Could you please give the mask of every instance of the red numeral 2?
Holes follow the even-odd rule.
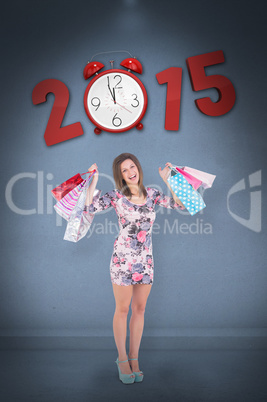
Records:
[[[197,108],[203,113],[209,116],[220,116],[225,114],[231,110],[234,105],[236,97],[233,85],[229,79],[221,75],[214,75],[206,76],[204,68],[206,67],[224,62],[224,56],[222,51],[217,51],[196,56],[189,57],[186,61],[193,91],[198,91],[211,88],[215,88],[218,92],[219,98],[217,102],[213,102],[209,97],[195,100]],[[165,122],[165,130],[179,130],[180,105],[181,87],[182,69],[173,67],[160,72],[156,76],[159,84],[168,83],[167,90]]]
[[[46,97],[48,93],[52,93],[55,95],[55,99],[47,125],[44,136],[45,141],[47,146],[49,146],[83,135],[83,130],[80,122],[74,123],[67,126],[61,127],[62,121],[68,105],[69,99],[69,92],[67,86],[62,82],[58,80],[54,79],[48,79],[42,81],[35,86],[32,93],[32,99],[34,106],[47,101]]]

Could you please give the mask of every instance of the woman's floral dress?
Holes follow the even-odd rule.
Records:
[[[126,196],[120,191],[116,189],[105,194],[101,197],[96,197],[91,205],[85,208],[85,213],[93,214],[111,207],[114,208],[118,216],[120,230],[114,244],[114,248],[110,264],[110,273],[112,283],[124,286],[139,284],[153,284],[153,272],[152,237],[152,229],[156,215],[155,208],[157,204],[166,208],[179,209],[184,209],[175,202],[174,199],[153,188],[146,188],[147,192],[147,198],[145,204],[135,204],[128,200]]]

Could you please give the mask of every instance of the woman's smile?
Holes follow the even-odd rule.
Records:
[[[133,175],[128,178],[132,181],[134,181],[136,178],[137,177],[136,174]]]

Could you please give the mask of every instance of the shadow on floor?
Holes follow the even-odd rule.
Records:
[[[0,387],[0,401],[5,402],[99,402],[109,401],[120,402],[124,401],[129,402],[155,402],[160,401],[171,402],[259,402],[267,400],[266,380],[267,376],[267,350],[253,350],[146,350],[140,352],[140,369],[145,373],[144,382],[125,385],[119,381],[117,367],[115,363],[117,356],[115,350],[1,350],[0,355],[1,366]]]

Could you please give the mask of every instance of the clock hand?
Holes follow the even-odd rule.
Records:
[[[115,102],[115,103],[129,112],[132,113],[132,111],[131,111],[117,102]]]
[[[112,98],[114,102],[115,103],[116,103],[115,98],[114,90],[113,88],[113,93],[111,90],[109,86],[108,84],[108,87]]]
[[[108,79],[108,88],[112,97],[112,98],[114,102],[115,103],[116,103],[115,99],[115,95],[114,88],[113,89],[113,93],[111,90],[109,83],[109,77],[107,77]]]
[[[113,98],[115,105],[116,103],[115,92],[115,88],[113,88]]]

